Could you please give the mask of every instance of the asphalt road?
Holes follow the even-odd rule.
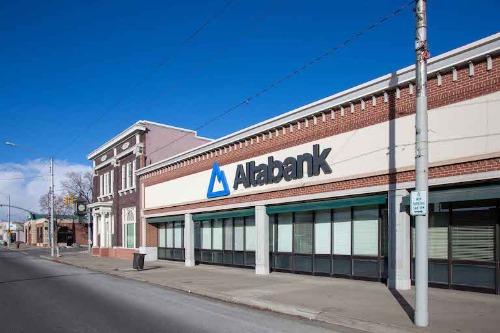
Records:
[[[211,300],[139,282],[128,280],[75,267],[43,260],[27,251],[10,251],[2,249],[0,253],[0,331],[5,333],[16,332],[143,332],[257,332],[261,333],[272,332],[353,332],[346,329],[327,326],[249,308]]]

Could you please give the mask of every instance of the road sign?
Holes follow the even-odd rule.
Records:
[[[422,215],[426,215],[428,211],[427,204],[427,192],[425,191],[412,191],[410,195],[410,214],[413,216]]]

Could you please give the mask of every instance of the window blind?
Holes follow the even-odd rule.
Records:
[[[213,244],[212,248],[215,250],[222,250],[223,238],[223,230],[222,221],[221,219],[217,219],[213,221]]]
[[[223,219],[224,231],[224,249],[227,250],[232,250],[233,248],[233,223],[231,218],[225,218],[227,219]]]
[[[256,234],[255,227],[255,221],[254,217],[247,217],[245,220],[245,250],[250,251],[255,251],[255,232]]]
[[[234,221],[234,250],[239,251],[243,251],[244,249],[244,223],[243,218],[235,218]]]
[[[182,240],[183,242],[182,235],[182,223],[178,222],[177,221],[174,225],[174,247],[177,248],[183,248],[183,247]]]
[[[452,255],[453,259],[465,260],[494,261],[494,245],[495,233],[494,226],[452,226]]]
[[[285,213],[283,214],[278,214],[278,252],[292,252],[292,213]]]
[[[313,218],[313,212],[304,212],[295,214],[294,239],[294,252],[297,253],[308,254],[312,254],[312,250]]]
[[[331,215],[330,210],[323,210],[321,211],[315,211],[315,218],[315,253],[318,254],[330,254],[331,250]]]
[[[166,226],[166,240],[167,238],[166,244],[168,248],[172,248],[174,247],[173,238],[174,237],[172,223],[167,223]]]
[[[159,236],[158,243],[159,247],[165,247],[166,235],[166,230],[164,225],[161,225],[158,229],[158,238]]]
[[[211,222],[209,221],[203,221],[202,224],[202,237],[201,241],[202,249],[211,249]]]
[[[365,255],[378,256],[378,209],[376,206],[371,208],[363,207],[358,207],[354,208],[353,225],[353,234],[354,238],[353,247],[354,255]]]
[[[351,208],[346,208],[344,209],[339,209],[334,211],[333,232],[333,254],[344,255],[351,255]]]

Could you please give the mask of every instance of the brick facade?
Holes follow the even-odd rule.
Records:
[[[98,238],[93,245],[101,248],[94,251],[95,255],[131,258],[135,250],[131,249],[119,249],[124,246],[123,239],[122,213],[124,208],[135,207],[135,240],[136,248],[140,246],[140,212],[139,179],[134,173],[135,185],[125,191],[122,182],[122,166],[135,161],[137,169],[145,166],[147,162],[153,163],[170,154],[178,153],[180,149],[184,150],[195,147],[210,141],[211,140],[197,137],[195,132],[146,121],[139,121],[87,157],[94,163],[94,174],[93,183],[95,191],[92,206],[93,212],[101,216],[109,213],[112,218],[114,233],[111,234],[111,242],[110,247],[118,247],[103,249]],[[172,137],[182,137],[179,144],[173,145],[170,150],[164,151],[152,157],[148,155],[149,150],[154,151],[158,140],[164,142]],[[100,176],[110,172],[113,171],[113,192],[105,196],[101,193]],[[106,156],[105,160],[101,160],[102,156]]]
[[[211,169],[215,161],[221,166],[284,149],[323,138],[381,123],[393,119],[411,115],[415,113],[415,88],[411,95],[409,84],[404,84],[400,88],[400,97],[396,98],[396,88],[387,91],[387,102],[384,102],[384,93],[376,94],[376,105],[373,106],[371,98],[364,98],[365,110],[361,110],[361,101],[353,101],[354,110],[351,114],[351,107],[349,103],[343,105],[344,112],[342,117],[340,108],[333,109],[334,117],[328,112],[303,119],[290,125],[286,125],[275,130],[269,131],[247,139],[186,160],[176,164],[153,171],[141,176],[141,184],[148,186]],[[487,71],[485,59],[475,64],[475,75],[469,77],[468,64],[457,68],[458,77],[456,81],[452,81],[452,74],[448,71],[442,73],[442,85],[438,87],[436,75],[430,76],[428,86],[428,107],[430,112],[434,109],[462,101],[500,91],[500,57],[496,56],[492,59],[494,68]]]
[[[211,169],[214,162],[222,166],[298,145],[388,121],[392,119],[409,116],[415,113],[415,83],[406,83],[386,91],[375,94],[375,106],[371,97],[363,98],[363,104],[360,100],[352,101],[353,113],[349,103],[342,104],[344,116],[340,107],[307,117],[298,121],[216,149],[174,164],[147,173],[141,176],[141,184],[149,186],[203,171]],[[434,109],[500,91],[500,57],[495,55],[492,59],[492,69],[488,70],[486,64],[486,56],[474,63],[474,75],[470,77],[468,64],[457,67],[457,79],[453,81],[452,68],[441,72],[441,84],[438,85],[437,73],[428,77],[428,105],[430,113]],[[285,190],[218,199],[165,208],[145,210],[145,214],[171,213],[177,211],[217,206],[318,193],[405,182],[414,180],[414,171],[404,171],[387,174],[346,180]],[[430,167],[429,178],[436,178],[500,170],[500,158],[486,158],[481,160]],[[148,243],[153,245],[156,241],[156,228],[147,225]],[[413,84],[412,90],[409,84]]]

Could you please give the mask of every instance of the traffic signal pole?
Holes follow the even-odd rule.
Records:
[[[426,0],[416,0],[416,88],[417,92],[416,97],[416,114],[415,129],[416,133],[415,148],[415,191],[423,193],[426,197],[425,202],[428,203],[428,127],[427,104],[427,60],[429,56],[427,44],[426,9]],[[416,240],[415,271],[415,303],[414,322],[417,327],[428,327],[428,208],[424,213],[415,216]]]

